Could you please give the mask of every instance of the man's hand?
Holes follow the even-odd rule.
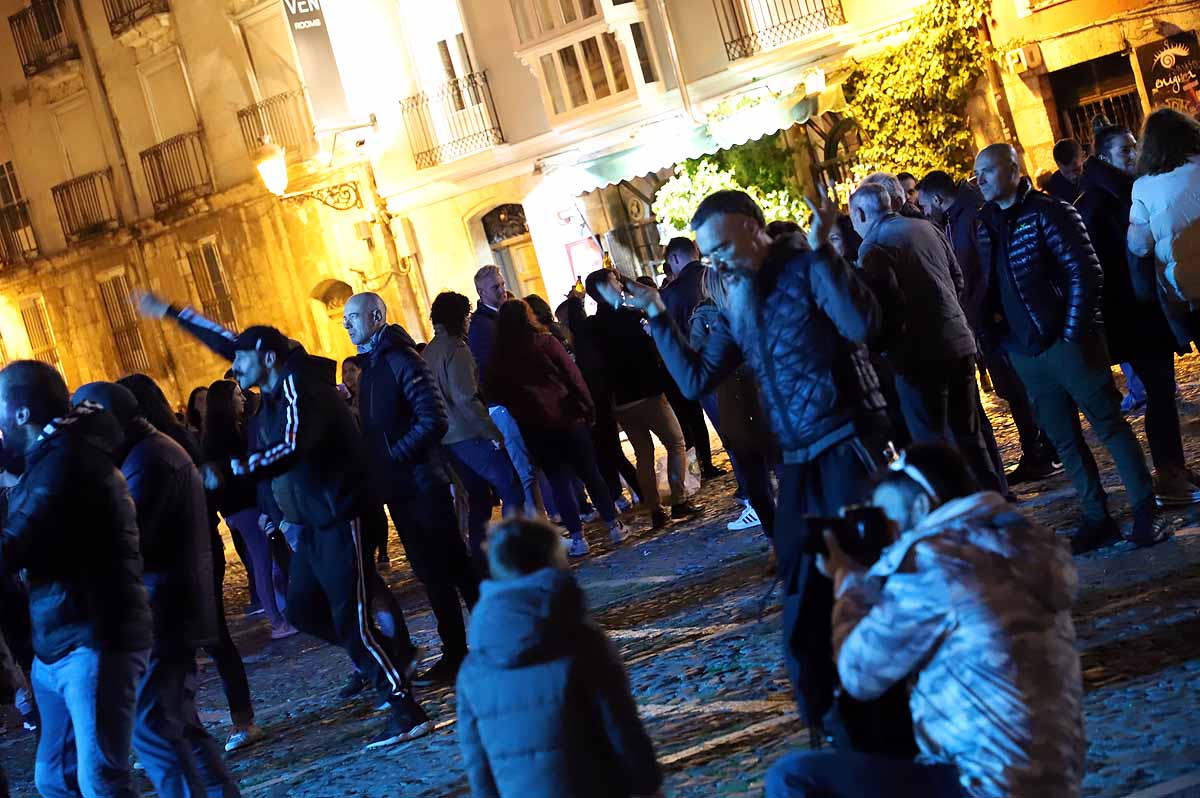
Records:
[[[248,474],[249,470],[247,462],[245,460],[235,459],[231,461],[231,471],[234,476],[244,476]]]
[[[206,463],[201,467],[201,472],[205,489],[209,491],[217,491],[221,486],[222,481],[222,476],[218,469],[211,463]]]
[[[817,187],[819,204],[815,203],[807,196],[803,197],[811,212],[810,226],[808,236],[809,245],[815,251],[827,242],[830,234],[836,225],[839,211],[835,203],[829,198],[823,185],[819,183]]]
[[[626,296],[624,300],[624,304],[644,312],[648,318],[653,318],[666,311],[665,305],[658,290],[654,288],[629,279],[625,284]],[[619,306],[619,301],[614,307]]]
[[[823,535],[829,555],[817,555],[816,565],[819,571],[828,578],[837,583],[839,574],[848,571],[865,571],[866,568],[842,549],[834,533],[829,530],[824,530]]]
[[[164,318],[169,310],[170,304],[165,300],[152,292],[141,290],[136,290],[131,293],[131,299],[140,314],[147,318],[156,319]]]

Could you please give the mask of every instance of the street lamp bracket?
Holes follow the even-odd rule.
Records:
[[[357,181],[349,181],[306,191],[283,195],[279,199],[300,204],[309,199],[313,199],[335,210],[349,210],[363,207],[360,190]]]

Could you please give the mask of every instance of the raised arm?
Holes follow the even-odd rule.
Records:
[[[844,338],[856,343],[866,343],[879,330],[881,313],[878,301],[868,286],[855,274],[850,265],[827,245],[813,251],[811,264],[810,279],[815,300]]]
[[[172,318],[186,332],[194,337],[216,354],[232,362],[235,353],[234,346],[236,334],[218,323],[206,318],[191,308],[174,306],[162,298],[150,292],[140,291],[133,293],[134,304],[142,315],[154,319]]]

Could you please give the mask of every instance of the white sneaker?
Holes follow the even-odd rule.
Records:
[[[628,534],[628,527],[620,520],[616,518],[609,526],[610,539],[614,545],[619,545],[625,540]]]
[[[747,504],[742,514],[735,520],[727,524],[727,529],[734,531],[749,529],[761,525],[761,522],[753,507]]]
[[[270,637],[273,640],[281,640],[295,635],[300,632],[290,624],[291,623],[285,623],[278,627],[273,628]]]
[[[263,740],[266,736],[265,732],[256,724],[252,723],[245,727],[235,729],[230,736],[225,746],[225,752],[233,752],[247,747]]]
[[[590,548],[586,540],[581,537],[579,538],[572,538],[566,541],[567,553],[569,557],[581,557],[585,556],[590,552]]]

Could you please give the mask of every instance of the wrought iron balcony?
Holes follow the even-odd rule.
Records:
[[[258,150],[265,136],[269,136],[271,141],[285,149],[289,155],[303,154],[313,143],[313,125],[303,90],[296,90],[272,96],[238,111],[238,118],[243,140],[249,154],[253,157]]]
[[[34,0],[30,6],[9,17],[10,25],[24,72],[27,77],[43,72],[61,63],[79,58],[79,50],[66,33],[59,11],[58,0]]]
[[[201,132],[197,130],[175,136],[141,152],[140,157],[156,212],[161,212],[213,192],[213,183]]]
[[[728,59],[732,61],[749,56],[845,23],[844,13],[839,0],[712,0],[725,45]]]
[[[504,142],[485,72],[477,72],[449,81],[431,92],[414,95],[402,101],[401,106],[417,169],[431,167]]]
[[[11,264],[36,258],[39,253],[30,218],[26,201],[20,200],[8,205],[0,206],[0,263]]]
[[[169,0],[102,0],[112,36],[116,36],[131,28],[140,20],[158,13],[169,13]]]
[[[113,230],[121,225],[112,185],[111,169],[105,169],[77,177],[55,186],[51,189],[62,228],[69,242],[75,242]]]

